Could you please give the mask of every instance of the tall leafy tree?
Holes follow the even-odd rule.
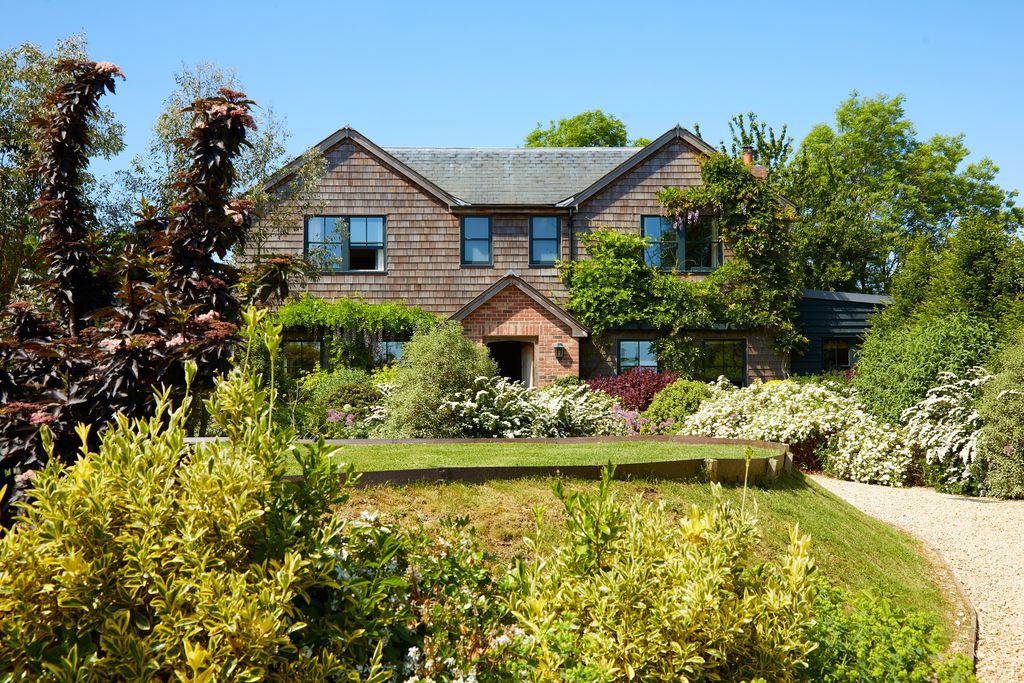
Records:
[[[46,97],[68,78],[58,67],[63,60],[86,60],[87,42],[81,34],[59,41],[50,52],[29,42],[0,53],[0,306],[7,304],[30,264],[32,252],[39,239],[40,217],[31,211],[43,188],[43,176],[36,171],[44,153],[33,122],[52,114],[52,105]],[[110,109],[99,106],[91,114],[90,141],[93,153],[104,158],[110,158],[123,150],[123,128]],[[90,203],[90,191],[94,184],[86,169],[82,167],[80,181],[84,187],[83,202]]]
[[[528,134],[525,141],[527,147],[614,147],[645,146],[651,142],[648,138],[640,138],[630,141],[625,123],[612,115],[606,114],[600,109],[583,112],[571,117],[549,122],[549,126],[543,129],[539,122],[535,129]]]
[[[937,135],[922,141],[905,113],[903,96],[861,97],[854,92],[837,110],[835,125],[818,125],[807,135],[784,175],[783,193],[802,208],[795,227],[796,251],[807,287],[882,293],[888,291],[896,273],[916,239],[938,242],[965,216],[981,215],[1019,227],[1024,221],[1024,214],[1013,205],[1015,194],[996,185],[997,167],[988,159],[964,165],[969,152],[961,135]]]
[[[326,171],[326,159],[316,150],[309,150],[300,157],[300,162],[286,180],[273,192],[267,191],[266,184],[289,159],[286,144],[291,134],[284,120],[269,106],[253,113],[258,127],[235,162],[237,179],[235,185],[240,196],[250,202],[260,219],[252,225],[235,251],[244,253],[248,260],[262,261],[266,240],[293,227],[307,214],[320,213],[319,183]],[[189,105],[199,99],[214,97],[223,89],[236,91],[244,89],[235,71],[209,63],[200,63],[192,67],[183,67],[175,76],[175,88],[165,101],[163,110],[154,126],[152,138],[145,152],[133,158],[129,169],[119,173],[120,192],[107,208],[106,218],[120,223],[121,230],[129,230],[131,214],[139,197],[144,197],[159,212],[165,212],[176,200],[176,180],[188,167],[191,161],[177,141],[186,136],[193,123]]]
[[[752,148],[754,161],[767,169],[770,178],[786,167],[792,155],[793,149],[793,139],[788,133],[788,126],[784,123],[777,134],[774,127],[760,120],[755,112],[735,114],[728,123],[731,139],[728,145],[723,139],[719,145],[722,152],[736,158],[740,157],[744,148]],[[701,126],[695,123],[694,128],[696,135],[701,136]]]

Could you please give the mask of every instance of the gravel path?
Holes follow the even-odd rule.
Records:
[[[921,538],[941,553],[956,575],[978,613],[979,627],[977,670],[979,680],[985,682],[1024,682],[1024,501],[1001,501],[941,494],[926,488],[899,489],[842,481],[814,475],[816,482],[865,512]]]

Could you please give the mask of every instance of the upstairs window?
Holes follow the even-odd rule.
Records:
[[[560,218],[555,216],[536,216],[530,218],[530,265],[553,265],[560,259],[561,225]]]
[[[329,272],[381,272],[385,270],[385,256],[386,234],[385,216],[315,216],[307,218],[305,230],[305,249],[307,257],[321,264],[322,269]]]
[[[461,219],[462,246],[461,253],[461,261],[463,265],[492,265],[492,225],[490,217],[466,216]]]
[[[675,270],[683,272],[707,272],[721,265],[723,260],[723,251],[721,242],[718,238],[716,221],[710,216],[701,216],[696,224],[686,226],[683,234],[675,230],[671,220],[662,216],[642,216],[642,234],[650,241],[645,251],[645,259],[648,264],[661,270]]]
[[[701,343],[704,351],[703,357],[698,365],[697,378],[709,382],[717,380],[719,376],[724,376],[735,385],[742,386],[746,383],[746,342],[742,340],[706,340]]]
[[[617,370],[619,374],[636,367],[657,371],[658,363],[650,340],[619,340],[618,345],[618,353]]]

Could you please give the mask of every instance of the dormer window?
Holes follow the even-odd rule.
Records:
[[[723,248],[718,236],[717,225],[712,216],[702,216],[693,224],[687,224],[682,232],[675,230],[670,219],[662,216],[642,216],[642,235],[648,238],[649,243],[645,251],[645,259],[648,264],[661,270],[687,272],[708,272],[720,266],[723,260]]]
[[[386,221],[384,216],[313,216],[306,219],[305,234],[305,254],[311,260],[319,264],[324,272],[381,272],[385,271]]]

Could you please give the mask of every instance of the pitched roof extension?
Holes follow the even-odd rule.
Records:
[[[451,320],[462,321],[474,311],[505,289],[510,286],[516,287],[569,327],[573,337],[587,337],[589,333],[588,329],[574,317],[523,279],[514,270],[509,272],[465,305],[450,317]]]

